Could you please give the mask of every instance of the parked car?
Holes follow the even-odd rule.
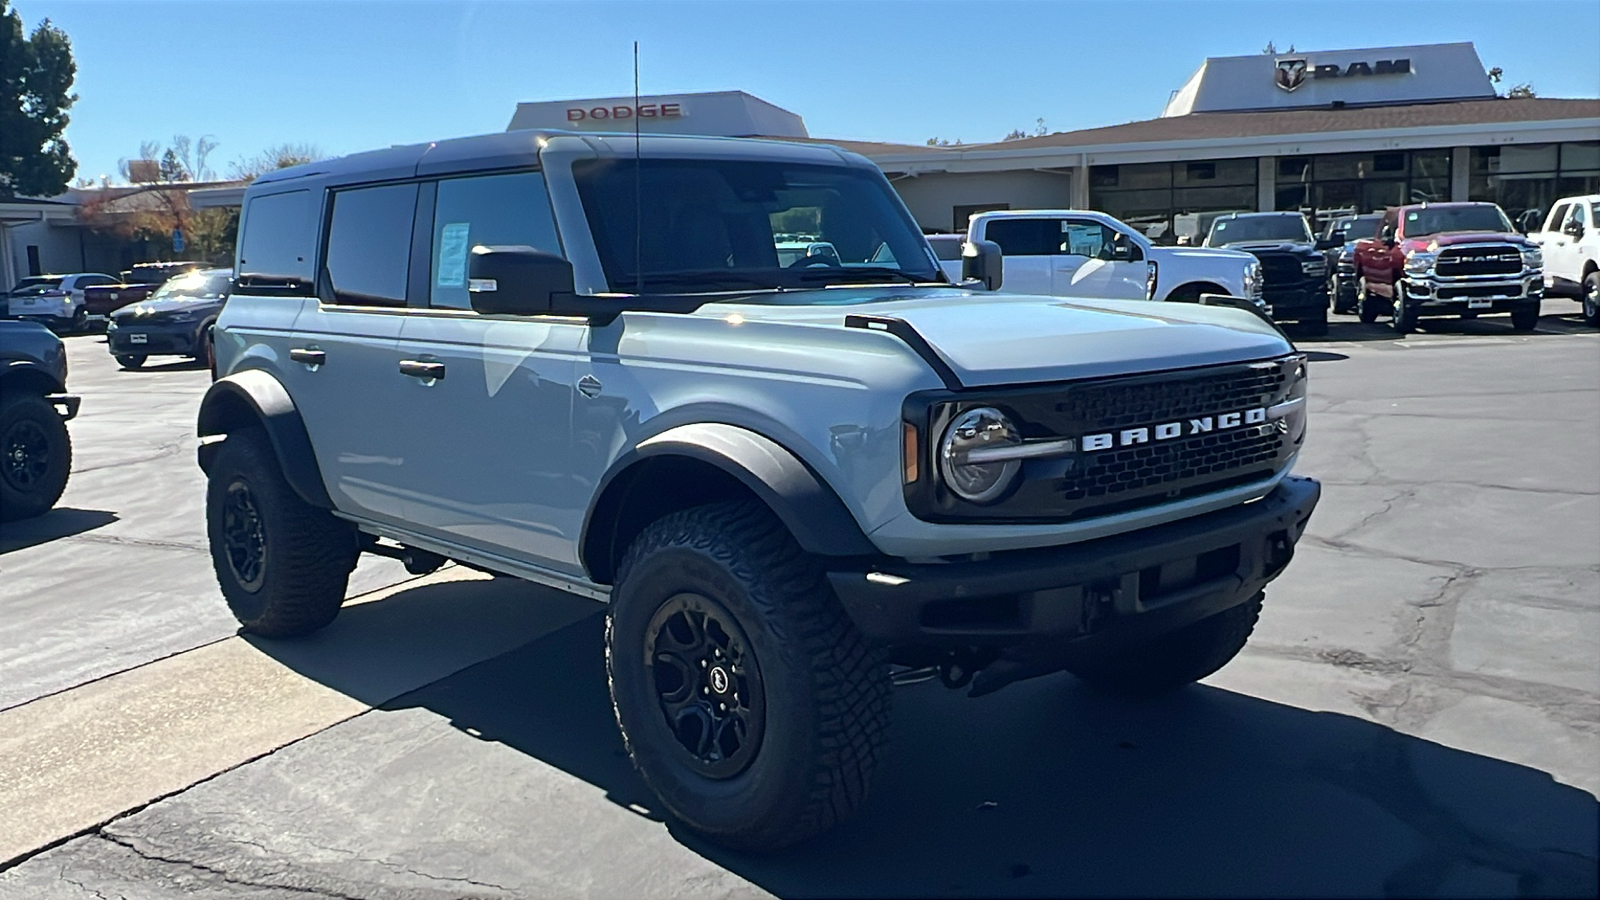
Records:
[[[313,633],[338,615],[359,552],[393,555],[423,573],[450,559],[608,602],[605,654],[614,711],[628,752],[665,814],[712,841],[746,849],[775,849],[825,831],[863,803],[887,738],[892,666],[982,695],[1021,679],[1068,670],[1107,691],[1150,694],[1176,689],[1214,672],[1244,648],[1268,584],[1286,568],[1321,493],[1316,481],[1289,475],[1306,434],[1307,359],[1269,324],[1238,308],[997,294],[947,283],[911,215],[876,164],[838,147],[658,134],[639,139],[515,131],[363,154],[265,173],[245,190],[234,292],[216,325],[217,378],[198,410],[209,541],[221,593],[246,631],[277,638]],[[839,264],[778,266],[772,220],[817,208]],[[998,282],[999,248],[984,241],[968,246],[977,283]],[[1242,270],[1253,261],[1209,254]]]
[[[817,241],[779,241],[775,245],[779,266],[796,266],[841,265],[841,260],[838,252],[832,243]]]
[[[1314,237],[1304,216],[1297,212],[1258,212],[1254,213],[1232,213],[1214,218],[1203,245],[1207,248],[1236,250],[1251,253],[1261,263],[1262,297],[1268,313],[1276,321],[1297,321],[1312,334],[1326,334],[1329,308],[1327,250],[1337,240],[1320,241]]]
[[[42,515],[54,505],[65,489],[71,468],[72,448],[66,422],[77,415],[80,398],[66,393],[68,365],[63,341],[43,325],[36,322],[0,321],[0,523]]]
[[[163,283],[148,299],[113,312],[106,331],[109,351],[124,369],[140,368],[152,355],[174,355],[190,357],[205,365],[211,362],[211,329],[231,293],[232,271],[228,269],[202,269],[175,276]]]
[[[1600,219],[1600,194],[1560,199],[1552,208],[1540,229],[1528,235],[1541,247],[1544,264],[1544,285],[1547,293],[1575,297],[1582,305],[1582,313],[1586,324],[1600,325]]]
[[[1513,328],[1524,332],[1537,326],[1544,289],[1543,257],[1538,245],[1517,231],[1498,205],[1486,202],[1452,202],[1409,205],[1388,209],[1376,237],[1358,241],[1355,252],[1358,312],[1363,322],[1372,322],[1387,312],[1396,331],[1404,335],[1414,330],[1420,317],[1453,316],[1470,318],[1487,313],[1510,313]]]
[[[110,276],[97,273],[73,273],[75,274],[31,276],[22,279],[6,295],[0,309],[9,318],[34,320],[60,331],[80,332],[87,329],[90,319],[86,304],[86,288],[115,284],[118,280]]]
[[[108,320],[113,311],[143,300],[173,276],[208,267],[207,263],[193,261],[139,263],[126,273],[122,283],[94,287],[86,290],[86,308],[91,319]]]
[[[1383,213],[1371,213],[1357,216],[1344,216],[1329,221],[1319,243],[1332,246],[1326,251],[1330,275],[1329,292],[1334,313],[1349,314],[1356,310],[1356,287],[1354,254],[1356,241],[1376,236]]]
[[[1007,292],[1066,297],[1198,302],[1202,294],[1223,294],[1259,302],[1261,297],[1261,267],[1254,257],[1245,252],[1159,246],[1130,226],[1102,212],[1077,210],[1015,210],[977,213],[969,221],[967,243],[989,241],[997,245],[1003,256],[1002,281]]]

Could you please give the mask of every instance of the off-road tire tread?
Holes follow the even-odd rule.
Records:
[[[38,394],[18,393],[8,396],[0,395],[0,434],[4,433],[5,425],[17,410],[32,410],[32,416],[41,421],[47,431],[53,432],[52,444],[58,446],[62,456],[52,474],[57,482],[43,490],[25,494],[13,493],[12,489],[0,481],[0,521],[17,521],[42,515],[53,507],[64,491],[70,476],[72,461],[72,447],[70,435],[64,421],[48,401]]]
[[[1258,593],[1249,601],[1128,650],[1113,658],[1092,663],[1069,663],[1067,669],[1095,689],[1105,693],[1124,696],[1152,696],[1170,692],[1213,674],[1233,659],[1246,644],[1260,615],[1265,593]]]
[[[302,636],[332,623],[343,603],[356,553],[355,535],[351,526],[324,510],[309,505],[295,493],[284,478],[268,438],[261,429],[252,427],[230,433],[216,453],[207,490],[207,524],[213,567],[226,599],[245,632],[276,638]],[[260,614],[250,618],[235,603],[235,592],[242,592],[221,552],[221,495],[227,490],[229,472],[236,470],[246,474],[262,516],[268,544],[267,574],[260,593],[251,597],[266,596]]]
[[[767,508],[751,500],[706,505],[672,513],[652,524],[631,544],[620,565],[616,584],[624,586],[632,569],[652,553],[672,547],[692,548],[716,560],[738,579],[780,643],[801,648],[814,663],[811,677],[819,703],[818,753],[803,780],[807,793],[800,816],[792,822],[767,821],[737,834],[708,835],[721,844],[750,851],[771,851],[805,840],[848,818],[866,799],[875,769],[887,749],[891,698],[887,649],[869,642],[854,626],[828,585],[821,564],[798,545],[783,524]],[[606,657],[608,681],[614,678],[612,617],[606,616]],[[630,759],[636,755],[632,737],[622,728]],[[622,727],[621,715],[613,700],[613,711]]]

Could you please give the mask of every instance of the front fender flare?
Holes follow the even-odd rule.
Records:
[[[241,428],[259,425],[266,432],[286,482],[304,501],[318,508],[332,509],[333,505],[322,477],[307,429],[286,388],[269,372],[253,369],[234,373],[213,383],[202,400],[198,420],[197,433],[201,438],[227,434]],[[202,470],[208,470],[217,443],[202,443],[199,450],[199,461]]]
[[[879,553],[846,506],[826,481],[784,446],[763,435],[738,426],[719,423],[695,423],[676,427],[644,440],[616,460],[602,478],[585,518],[580,545],[586,570],[594,572],[599,560],[589,558],[594,552],[607,553],[612,544],[610,537],[594,540],[597,534],[608,534],[622,501],[619,479],[648,459],[666,457],[685,458],[707,464],[733,477],[773,511],[805,551],[824,556],[861,556]]]

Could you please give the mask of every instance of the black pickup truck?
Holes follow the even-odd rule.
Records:
[[[1327,249],[1343,241],[1320,241],[1314,238],[1304,217],[1296,212],[1231,213],[1214,219],[1204,247],[1247,251],[1256,256],[1262,265],[1263,300],[1274,321],[1298,321],[1309,334],[1320,335],[1327,332],[1329,306]]]
[[[0,523],[42,515],[54,505],[66,487],[73,453],[66,424],[78,411],[80,398],[66,393],[67,359],[62,340],[41,324],[25,321],[0,321]]]

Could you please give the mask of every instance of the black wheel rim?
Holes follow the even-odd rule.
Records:
[[[764,730],[764,687],[757,662],[743,631],[723,607],[698,594],[678,594],[664,603],[651,619],[646,634],[646,666],[651,694],[656,698],[674,752],[699,773],[714,779],[732,778],[747,768],[758,752]]]
[[[24,419],[13,423],[0,442],[0,469],[9,485],[20,492],[29,492],[37,489],[46,477],[50,466],[50,442],[48,434],[37,422]]]
[[[259,590],[263,583],[267,549],[262,520],[249,485],[242,481],[235,481],[229,485],[223,507],[223,533],[225,554],[232,573],[242,588],[251,592]]]

